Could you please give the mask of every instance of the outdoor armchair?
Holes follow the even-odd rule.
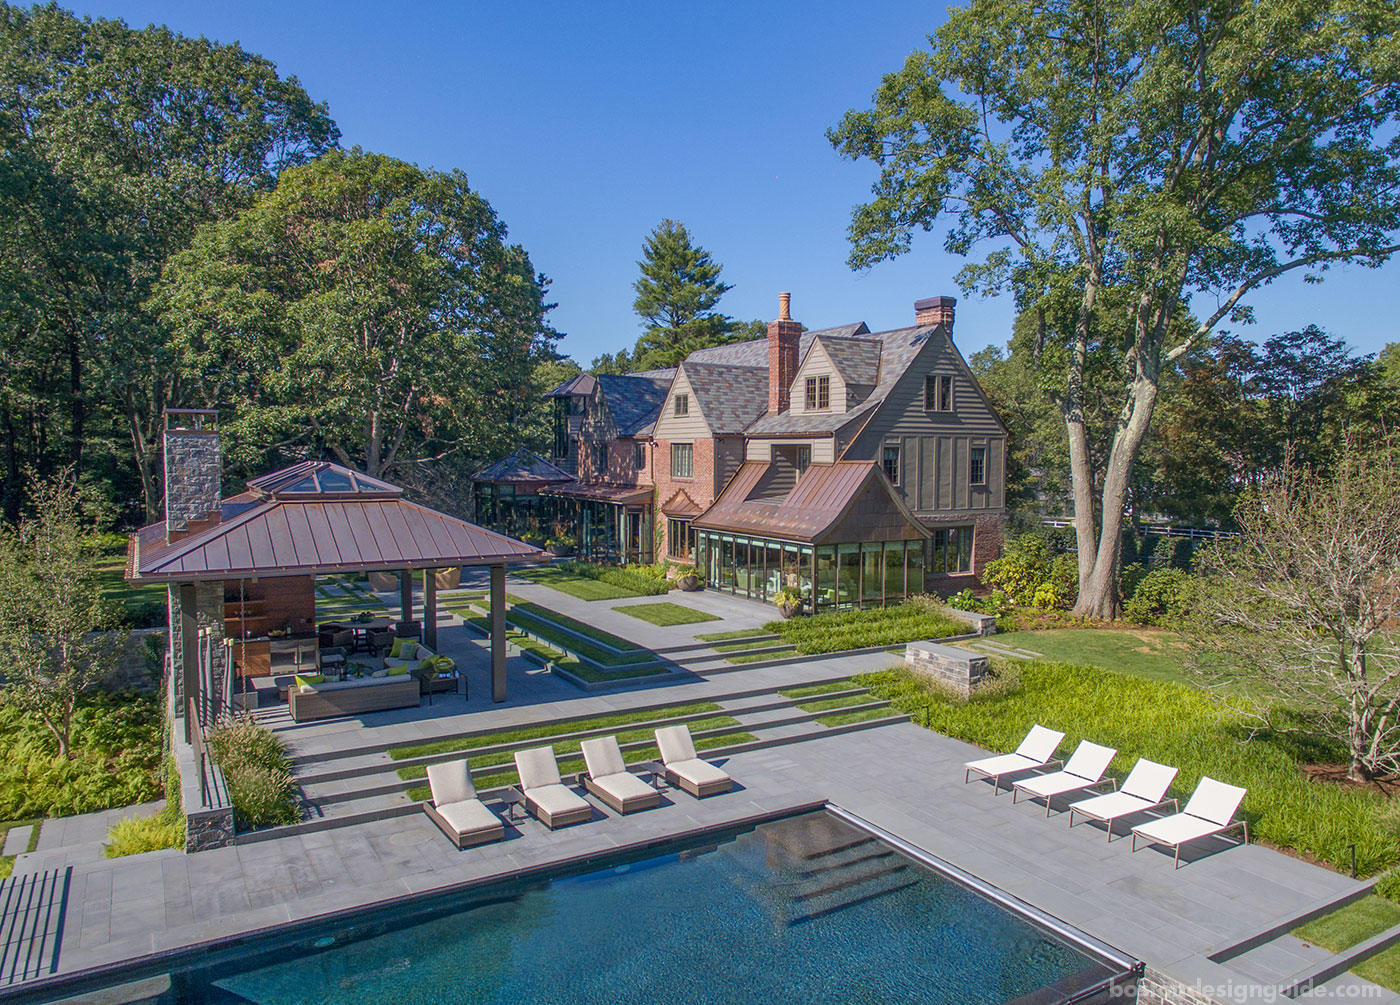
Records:
[[[551,829],[586,822],[592,819],[592,806],[576,793],[563,784],[552,745],[517,752],[514,756],[527,811]]]
[[[701,798],[729,791],[733,785],[732,779],[726,772],[697,756],[688,727],[682,724],[655,730],[655,736],[664,766],[667,784],[680,788],[696,798]]]
[[[1177,768],[1140,758],[1116,792],[1099,795],[1071,804],[1069,808],[1069,825],[1073,827],[1075,813],[1107,824],[1107,840],[1112,841],[1114,823],[1118,818],[1155,809],[1170,802],[1176,810],[1178,802],[1173,798],[1167,798],[1166,794],[1177,773]]]
[[[626,813],[653,808],[660,805],[660,792],[627,769],[619,744],[614,735],[583,740],[581,746],[587,770],[582,779],[587,790],[617,812]]]
[[[499,841],[504,838],[504,827],[500,818],[483,804],[478,797],[470,775],[469,762],[465,759],[427,766],[427,773],[432,799],[424,804],[425,813],[454,843],[458,849]]]
[[[1014,783],[1013,804],[1022,792],[1034,798],[1044,798],[1046,805],[1046,816],[1050,816],[1052,797],[1082,791],[1104,783],[1105,773],[1117,750],[1083,740],[1061,770],[1035,776]]]
[[[970,779],[971,773],[975,771],[985,777],[990,777],[994,784],[994,794],[999,794],[1001,776],[1047,767],[1058,766],[1061,762],[1051,760],[1065,734],[1037,724],[1032,727],[1016,750],[1011,753],[978,759],[965,764],[965,785]]]
[[[1134,852],[1139,838],[1147,842],[1174,846],[1174,868],[1179,867],[1180,851],[1183,844],[1226,831],[1237,826],[1243,827],[1243,843],[1247,844],[1249,839],[1247,820],[1233,818],[1247,790],[1203,776],[1181,812],[1132,827]]]

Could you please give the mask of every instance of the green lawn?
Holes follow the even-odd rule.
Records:
[[[688,715],[721,711],[720,705],[707,701],[647,710],[558,721],[547,724],[464,739],[450,739],[415,745],[393,748],[388,751],[389,758],[397,760],[457,751],[468,751],[484,747],[533,739],[540,739],[585,730],[607,728]]]
[[[614,610],[658,626],[664,627],[721,620],[716,616],[679,604],[668,602],[614,607]]]
[[[752,629],[741,629],[715,633],[699,634],[694,637],[700,641],[719,642],[736,639],[762,639],[776,636],[762,628],[754,628]]]
[[[562,615],[550,609],[523,601],[510,603],[507,617],[509,622],[539,636],[555,647],[583,657],[609,668],[624,668],[656,660],[653,653],[628,641]],[[489,615],[490,603],[480,598],[470,606],[449,605],[448,609],[465,617],[474,614],[473,608]],[[560,624],[586,637],[581,638],[564,630]],[[595,645],[590,640],[603,643],[611,648]],[[623,653],[615,653],[612,649],[624,649]]]
[[[898,714],[896,710],[886,707],[847,712],[837,712],[819,717],[815,721],[823,726],[832,727],[879,718],[883,718]]]
[[[1047,662],[999,664],[998,676],[968,702],[955,698],[902,669],[860,676],[855,680],[922,723],[927,705],[931,729],[997,752],[1012,751],[1036,722],[1067,733],[1061,751],[1071,751],[1080,740],[1089,739],[1118,749],[1111,771],[1121,779],[1140,756],[1180,768],[1171,795],[1185,800],[1203,775],[1249,789],[1242,808],[1254,839],[1321,860],[1339,869],[1349,865],[1348,843],[1356,842],[1358,868],[1364,874],[1376,873],[1400,861],[1400,839],[1385,817],[1390,801],[1378,793],[1312,781],[1299,768],[1299,763],[1333,763],[1345,758],[1338,746],[1312,741],[1293,733],[1250,732],[1253,724],[1201,691],[1181,684],[1130,676],[1100,668]]]
[[[989,636],[989,642],[1042,653],[1047,660],[1096,666],[1151,679],[1181,681],[1185,680],[1179,662],[1187,646],[1176,633],[1162,629],[1139,628],[1135,629],[1054,629],[1014,632]]]
[[[889,607],[834,612],[771,622],[763,627],[775,633],[802,654],[816,654],[882,646],[892,646],[912,641],[944,637],[966,633],[967,625],[941,614],[925,610],[912,604],[902,604]]]
[[[848,690],[859,685],[852,680],[848,679],[821,684],[785,689],[778,692],[781,696],[793,699],[802,698],[824,694],[836,691]]]
[[[778,639],[753,642],[725,643],[709,647],[719,653],[737,653],[726,657],[726,662],[734,664],[744,664],[782,658],[795,655],[797,650],[790,646],[782,646]],[[757,646],[765,651],[759,652],[747,652]]]
[[[797,708],[805,712],[821,712],[844,708],[855,705],[866,704],[875,699],[871,694],[863,694],[840,697],[820,699],[799,704]]]
[[[1374,894],[1296,929],[1292,934],[1298,938],[1335,953],[1348,949],[1389,929],[1400,923],[1400,905]],[[1400,990],[1400,946],[1394,946],[1357,965],[1353,973],[1393,991]]]
[[[512,575],[538,585],[543,585],[586,601],[620,599],[641,596],[646,594],[553,567],[512,570]]]
[[[0,822],[0,848],[8,837],[8,832],[14,828],[33,825],[30,833],[25,851],[32,852],[36,850],[43,819],[29,819]],[[12,855],[0,856],[0,879],[10,877],[16,856]]]
[[[530,651],[547,661],[588,682],[602,682],[657,675],[669,672],[665,667],[655,664],[619,664],[615,670],[599,670],[553,647],[508,628],[507,640],[522,650]],[[468,607],[458,609],[450,608],[467,622],[489,636],[490,628],[489,620],[483,615],[476,614]]]
[[[124,612],[126,622],[134,628],[158,627],[165,625],[167,618],[165,607],[167,596],[164,585],[148,584],[134,587],[123,579],[126,559],[124,553],[102,555],[94,563],[104,598]]]

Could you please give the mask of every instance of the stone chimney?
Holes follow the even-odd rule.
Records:
[[[802,328],[790,315],[790,293],[782,291],[779,295],[780,310],[778,318],[769,322],[767,332],[769,355],[769,414],[775,415],[789,410],[791,387],[797,371],[799,344]]]
[[[953,329],[956,298],[949,296],[938,296],[917,300],[914,305],[915,313],[915,326],[920,327],[943,324],[951,335]]]
[[[174,541],[218,522],[221,515],[220,440],[217,428],[217,412],[206,410],[166,409],[165,413],[164,448],[165,515],[168,541]]]

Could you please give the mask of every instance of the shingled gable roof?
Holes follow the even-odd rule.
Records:
[[[822,543],[825,535],[836,527],[872,481],[878,482],[894,508],[902,515],[912,533],[910,538],[929,534],[885,478],[874,461],[838,461],[811,464],[788,493],[780,498],[751,498],[769,465],[763,462],[744,462],[712,505],[692,522],[692,527],[701,530],[759,534],[765,537],[808,543]]]
[[[600,375],[596,378],[600,392],[611,415],[619,436],[631,437],[649,434],[664,402],[676,370],[649,371],[645,374],[611,375]]]
[[[581,373],[560,384],[548,393],[546,397],[565,397],[577,395],[587,396],[592,393],[595,386],[596,379],[592,374]]]
[[[507,562],[542,560],[543,553],[525,543],[403,499],[401,488],[327,462],[307,462],[249,481],[247,492],[222,500],[220,521],[185,537],[168,540],[164,523],[148,525],[130,537],[127,578],[145,582],[186,582],[336,572],[503,564]]]
[[[880,406],[936,330],[936,326],[922,326],[872,334],[861,340],[879,341],[881,345],[878,381],[869,395],[855,407],[843,413],[796,413],[791,411],[762,417],[747,429],[746,434],[754,436],[831,434],[851,423],[864,420]]]
[[[768,368],[692,362],[688,360],[680,365],[696,397],[699,410],[712,434],[725,435],[740,433],[767,410],[768,402]]]
[[[831,360],[838,373],[847,385],[871,386],[878,382],[884,340],[868,337],[849,338],[826,336],[819,336],[813,340],[813,346],[820,344]]]
[[[769,350],[767,337],[739,343],[735,343],[695,350],[686,358],[686,362],[695,362],[754,367],[761,367],[766,371],[769,364]],[[799,358],[805,355],[813,338],[824,335],[839,337],[852,337],[868,334],[868,329],[864,322],[859,322],[816,331],[802,332],[799,342]]]

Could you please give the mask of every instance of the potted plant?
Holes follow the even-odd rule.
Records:
[[[573,554],[576,542],[572,534],[565,532],[557,532],[549,537],[545,542],[545,547],[548,552],[555,557],[567,557]]]
[[[790,619],[802,610],[803,603],[802,595],[795,589],[785,588],[776,592],[772,599],[784,619]]]
[[[701,583],[695,566],[683,565],[676,568],[675,583],[684,592],[692,592],[700,589]]]

